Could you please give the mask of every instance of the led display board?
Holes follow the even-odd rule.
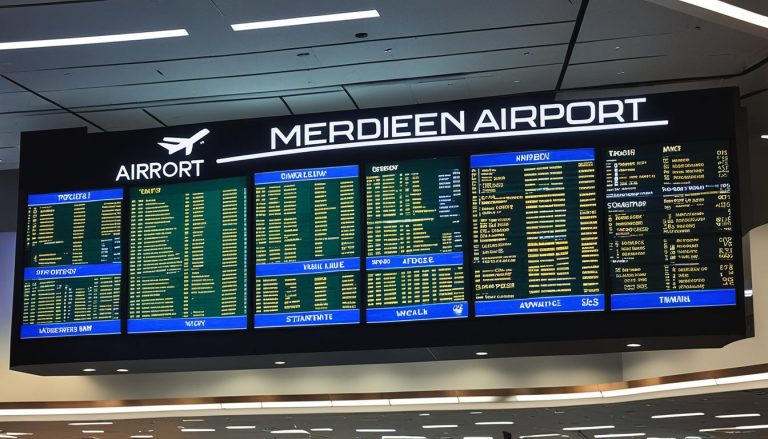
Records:
[[[366,203],[367,255],[366,259],[368,304],[367,319],[369,323],[456,318],[468,317],[468,304],[465,297],[464,249],[464,193],[463,160],[454,158],[366,164]]]
[[[604,291],[602,287],[599,242],[595,153],[593,148],[581,149],[545,150],[472,156],[470,160],[473,203],[473,267],[477,316],[586,311],[601,311],[605,309]]]
[[[22,338],[55,337],[120,333],[120,292],[122,268],[121,259],[121,205],[123,198],[123,189],[110,189],[28,195],[27,224],[25,238]]]
[[[608,149],[605,164],[610,267],[610,276],[613,289],[612,310],[722,306],[736,305],[733,221],[731,170],[728,146],[723,142],[707,142],[620,147]]]
[[[243,329],[247,327],[246,307],[247,289],[247,195],[244,177],[232,179],[132,188],[130,195],[131,199],[129,285],[129,310],[128,333],[204,330]]]
[[[512,355],[600,352],[642,339],[655,348],[716,347],[747,335],[741,260],[741,220],[739,200],[737,90],[731,88],[628,97],[564,100],[550,94],[500,97],[399,107],[233,121],[94,134],[78,129],[28,133],[22,135],[19,212],[11,367],[41,373],[57,373],[59,365],[135,360],[143,371],[159,360],[168,371],[189,369],[183,359],[206,358],[197,368],[263,367],[260,358],[297,353],[307,365],[416,360],[402,357],[428,347],[427,359],[459,358],[482,349]]]
[[[357,166],[331,167],[258,173],[254,177],[254,212],[253,233],[255,237],[255,312],[254,323],[256,327],[300,326],[360,323],[360,239],[359,170]]]

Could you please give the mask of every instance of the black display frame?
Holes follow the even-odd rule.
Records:
[[[626,341],[642,340],[654,348],[718,347],[747,336],[742,257],[742,217],[739,184],[739,151],[737,125],[738,88],[719,89],[648,95],[642,111],[650,118],[669,119],[669,125],[563,134],[533,134],[520,137],[441,141],[437,143],[406,143],[303,154],[298,162],[290,155],[254,161],[213,165],[221,146],[229,156],[253,152],[254,147],[267,151],[269,127],[368,117],[461,110],[474,114],[487,107],[565,103],[552,93],[501,97],[401,107],[211,123],[123,132],[88,134],[85,129],[55,130],[22,134],[22,139],[11,352],[11,369],[49,375],[81,374],[81,365],[129,365],[132,371],[223,369],[273,367],[273,358],[295,358],[290,364],[300,366],[471,358],[479,346],[495,346],[494,356],[570,354],[621,351]],[[114,182],[119,164],[152,160],[172,160],[156,143],[165,136],[187,137],[203,127],[214,133],[205,145],[196,146],[195,156],[206,159],[206,173],[189,181],[252,175],[256,172],[354,164],[364,170],[365,163],[395,157],[403,160],[457,156],[464,157],[465,225],[465,261],[472,258],[470,155],[536,149],[595,148],[597,195],[605,194],[601,147],[706,141],[728,142],[731,173],[733,226],[737,305],[729,307],[652,310],[611,312],[607,256],[600,255],[606,301],[605,312],[539,314],[475,318],[471,263],[465,262],[465,296],[470,306],[468,319],[368,324],[364,321],[367,298],[365,271],[361,266],[361,324],[288,328],[253,328],[253,276],[255,259],[250,254],[247,310],[249,329],[228,331],[127,334],[127,248],[123,252],[123,289],[121,295],[123,335],[110,335],[31,339],[20,339],[23,287],[23,258],[28,194],[122,187],[126,195],[123,201],[123,235],[127,238],[130,210],[129,187],[152,185],[146,181],[130,184]],[[361,171],[359,189],[361,197],[361,250],[365,249],[365,179]],[[599,205],[601,250],[606,246],[604,209]],[[253,231],[248,229],[249,252],[253,251]],[[253,203],[252,184],[248,184],[248,203]],[[246,224],[253,226],[251,206]],[[157,184],[175,183],[179,180],[160,180]]]

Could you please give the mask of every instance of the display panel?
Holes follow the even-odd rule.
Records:
[[[123,189],[111,189],[30,195],[28,201],[24,256],[23,316],[21,338],[54,337],[120,333],[121,237],[120,239]]]
[[[586,311],[601,311],[605,309],[599,249],[595,153],[593,149],[571,149],[567,150],[542,150],[471,156],[470,161],[472,184],[473,248],[473,266],[476,316]]]
[[[360,323],[360,234],[359,169],[357,165],[257,173],[254,177],[255,295],[255,327],[305,326]]]
[[[366,215],[367,321],[371,323],[468,317],[468,307],[465,298],[464,253],[464,193],[462,173],[464,161],[459,157],[370,164],[366,165]]]
[[[245,178],[230,179],[136,188],[131,189],[128,333],[203,330],[245,329],[247,325],[246,305],[247,301],[247,187]]]
[[[733,229],[729,148],[726,142],[632,146],[607,149],[605,163],[610,274],[613,290],[611,308],[615,310],[720,306],[736,304]]]

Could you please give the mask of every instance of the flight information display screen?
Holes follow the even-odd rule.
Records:
[[[110,189],[29,195],[28,200],[24,255],[22,338],[54,337],[120,333],[121,239],[120,237],[123,189]]]
[[[464,250],[464,221],[465,201],[463,175],[464,159],[460,157],[366,164],[366,223],[367,321],[372,323],[455,318],[468,317],[468,308],[465,297]]]
[[[255,328],[269,327],[350,324],[360,323],[360,227],[359,168],[355,165],[326,168],[317,168],[259,173],[254,175],[255,299]]]
[[[245,329],[247,325],[247,262],[248,258],[247,209],[247,178],[238,178],[136,188],[130,190],[131,217],[130,223],[129,294],[128,333],[203,330]]]
[[[601,311],[605,309],[604,292],[601,280],[601,260],[599,251],[595,153],[593,149],[572,149],[568,150],[542,150],[471,156],[470,160],[473,227],[473,267],[476,316],[586,311]]]
[[[736,305],[731,181],[729,150],[727,142],[717,143],[691,143],[611,148],[607,150],[605,163],[610,274],[613,290],[610,308],[618,310]]]

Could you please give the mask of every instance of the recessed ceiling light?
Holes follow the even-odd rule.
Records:
[[[21,41],[0,43],[0,50],[8,50],[51,47],[83,45],[145,40],[186,36],[188,36],[186,29],[174,29],[161,31],[108,35],[81,37],[56,39]]]
[[[420,413],[419,416],[430,416],[430,413]]]
[[[87,434],[103,434],[104,432],[104,430],[82,430],[82,433]]]
[[[475,425],[511,425],[515,423],[512,421],[484,421],[482,422],[475,422]]]
[[[152,439],[155,437],[152,435],[133,435],[132,434],[131,439]]]
[[[197,418],[199,419],[183,419],[182,422],[204,422],[205,420],[206,419],[201,419]]]
[[[616,427],[612,425],[604,425],[602,426],[589,426],[573,427],[569,427],[563,428],[563,430],[568,431],[594,430],[605,429],[612,429]]]
[[[212,428],[183,428],[179,431],[184,432],[196,433],[199,432],[215,432],[216,430]]]
[[[618,74],[616,75],[622,75],[626,73],[624,71],[620,71],[616,73]]]
[[[243,23],[230,25],[234,31],[251,30],[311,24],[344,21],[371,18],[376,18],[380,16],[377,10],[366,10],[361,11],[301,17]]]
[[[478,415],[484,413],[481,411],[473,411],[468,414],[472,415]]]
[[[427,429],[447,428],[456,428],[459,426],[456,424],[440,424],[436,425],[423,425],[422,428]]]
[[[487,356],[488,354],[488,352],[480,351],[475,353],[476,356]]]
[[[94,372],[97,370],[93,368],[86,368],[81,371],[85,372],[89,372],[87,373]]]
[[[284,361],[275,361],[274,364],[277,365],[284,365],[287,363]]]
[[[6,432],[5,434],[12,436],[28,436],[33,435],[33,433],[25,432]]]
[[[225,428],[229,430],[251,430],[256,429],[256,426],[246,425],[237,425],[233,426],[226,426]]]
[[[760,136],[762,137],[760,138],[768,140],[768,134],[765,134]]]
[[[655,419],[675,418],[684,417],[701,416],[706,415],[702,412],[695,412],[691,413],[681,413],[673,414],[655,415],[650,418]]]
[[[309,434],[309,432],[305,430],[295,429],[289,429],[285,430],[273,430],[269,432],[272,434]]]
[[[310,431],[319,432],[329,432],[334,431],[333,428],[311,428]]]
[[[73,426],[81,426],[102,425],[113,425],[113,422],[109,421],[97,421],[93,422],[73,422],[68,424],[68,425]]]
[[[616,45],[614,49],[617,50],[623,49],[622,48],[622,46],[617,45],[617,47]]]
[[[633,348],[637,348],[642,347],[642,345],[638,343],[630,343],[626,345],[626,347]]]
[[[370,428],[366,429],[357,429],[354,431],[361,433],[381,433],[392,432],[396,432],[396,429],[385,429],[381,428],[379,429],[373,428]]]
[[[520,439],[537,438],[545,437],[549,437],[562,436],[558,433],[549,433],[547,434],[541,434],[527,435],[523,435],[519,436]]]
[[[721,415],[717,415],[716,418],[732,418],[753,417],[757,417],[762,416],[758,413],[751,413],[747,414],[737,414]]]
[[[719,0],[679,0],[679,1],[712,11],[724,15],[759,26],[764,28],[768,28],[768,17],[756,13]]]
[[[126,373],[130,371],[128,369],[120,368],[121,369],[117,369],[116,372],[122,373]]]

